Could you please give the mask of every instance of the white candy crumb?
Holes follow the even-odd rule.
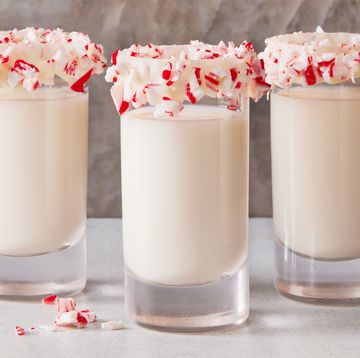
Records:
[[[318,25],[316,28],[316,33],[324,33],[324,31],[321,26]]]
[[[109,322],[104,322],[101,324],[101,328],[104,330],[119,330],[124,329],[124,325],[122,321],[107,321]]]
[[[39,325],[39,329],[42,330],[50,332],[53,332],[57,330],[56,326],[52,325]]]

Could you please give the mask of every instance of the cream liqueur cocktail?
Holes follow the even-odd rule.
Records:
[[[106,79],[114,84],[111,91],[116,107],[121,116],[121,151],[124,255],[125,261],[126,310],[129,317],[139,324],[160,329],[191,332],[228,327],[243,322],[248,317],[247,229],[248,225],[248,167],[249,129],[248,100],[250,96],[257,99],[269,89],[262,77],[262,68],[250,43],[245,42],[239,47],[222,43],[217,46],[209,45],[194,41],[189,45],[175,46],[134,45],[129,49],[116,51],[112,58],[113,66],[108,69]]]
[[[79,291],[84,287],[86,280],[86,244],[85,240],[87,176],[88,111],[88,95],[85,85],[92,75],[102,73],[106,65],[102,46],[90,42],[89,36],[76,32],[67,33],[60,29],[26,28],[27,29],[0,32],[0,233],[0,296],[32,296]]]

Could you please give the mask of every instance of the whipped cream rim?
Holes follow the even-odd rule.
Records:
[[[141,107],[148,103],[156,107],[155,118],[164,114],[170,117],[176,116],[183,108],[185,100],[193,104],[197,103],[205,96],[216,98],[225,98],[229,100],[228,109],[236,110],[240,107],[240,96],[247,96],[257,100],[271,87],[263,80],[262,65],[257,57],[252,44],[246,41],[237,47],[231,41],[227,46],[222,42],[217,45],[206,44],[198,41],[194,41],[189,44],[156,46],[151,43],[145,46],[133,45],[127,49],[115,51],[112,56],[112,66],[108,68],[105,78],[107,82],[114,82],[111,92],[116,107],[120,115],[128,110],[131,106],[136,109]]]

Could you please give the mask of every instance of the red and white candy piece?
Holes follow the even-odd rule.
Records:
[[[85,319],[87,323],[91,323],[95,322],[97,317],[94,312],[91,312],[91,311],[87,309],[83,309],[83,310],[78,311],[78,319],[79,321],[79,316],[81,316]]]
[[[26,333],[25,329],[20,326],[16,326],[15,329],[17,335],[20,336],[24,336]]]
[[[39,83],[38,79],[39,75],[39,70],[36,66],[21,59],[18,59],[10,69],[7,82],[12,88],[16,87],[17,85],[21,85],[29,92],[34,90],[39,87]]]
[[[56,307],[58,315],[59,314],[64,313],[77,310],[76,309],[76,304],[74,299],[72,298],[61,298],[57,297],[55,300]]]

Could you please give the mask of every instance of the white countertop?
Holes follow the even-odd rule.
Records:
[[[78,305],[93,309],[101,320],[120,319],[125,321],[127,329],[119,331],[103,331],[100,327],[95,325],[90,328],[57,332],[37,332],[21,337],[16,336],[14,329],[15,325],[29,326],[50,323],[54,316],[54,307],[31,302],[24,303],[5,301],[0,301],[0,358],[20,357],[25,358],[81,357],[162,358],[225,358],[229,357],[244,358],[252,357],[331,358],[360,357],[360,306],[344,307],[324,307],[294,302],[281,297],[275,292],[272,282],[273,249],[272,234],[272,221],[268,219],[251,219],[250,224],[250,258],[251,312],[248,322],[235,330],[199,335],[167,334],[140,328],[125,320],[123,304],[123,279],[121,237],[121,221],[117,219],[89,219],[88,224],[88,283],[84,292],[76,296]]]

